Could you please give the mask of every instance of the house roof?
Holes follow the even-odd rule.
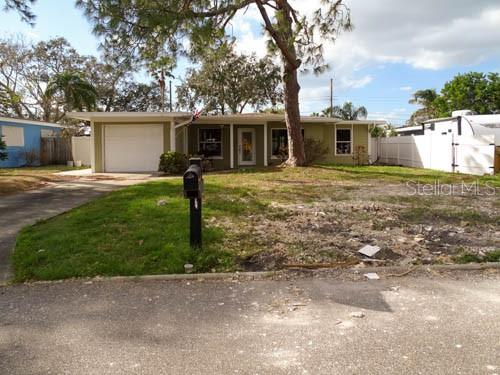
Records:
[[[21,124],[33,125],[40,126],[49,127],[64,128],[65,126],[53,123],[40,121],[36,120],[30,120],[17,118],[5,117],[0,117],[0,122],[5,122]]]
[[[146,122],[162,120],[164,121],[187,120],[191,118],[192,113],[188,112],[71,112],[66,114],[67,117],[81,120],[99,122],[114,121],[128,121],[133,120]],[[195,123],[213,123],[214,121],[225,124],[235,123],[242,124],[249,124],[285,121],[285,114],[255,113],[246,113],[244,114],[210,115],[200,116]],[[375,120],[361,120],[345,121],[338,118],[307,116],[301,116],[301,122],[306,123],[324,123],[351,124],[364,124],[377,125],[386,123],[385,121]]]
[[[65,115],[70,118],[87,121],[101,122],[110,121],[121,121],[133,119],[139,121],[152,121],[158,120],[171,121],[177,118],[189,118],[193,114],[189,112],[70,112]]]

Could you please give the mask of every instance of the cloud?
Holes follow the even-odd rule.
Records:
[[[366,75],[358,79],[354,78],[342,77],[340,79],[340,84],[342,88],[346,89],[355,88],[353,89],[365,87],[373,81],[373,76],[369,75]]]
[[[490,57],[500,57],[498,45],[500,38],[500,5],[497,0],[478,0],[473,2],[466,0],[425,0],[406,2],[403,8],[399,0],[359,1],[350,0],[348,3],[351,8],[355,28],[353,32],[341,36],[337,44],[332,50],[332,54],[342,60],[342,64],[351,64],[355,66],[370,66],[374,63],[404,63],[418,69],[429,69],[436,70],[459,66],[476,64]],[[382,24],[380,20],[387,20]]]
[[[368,113],[368,120],[384,120],[390,123],[399,125],[404,124],[411,114],[407,109],[403,108],[398,108],[385,112],[381,111]]]
[[[301,108],[304,112],[329,106],[329,79],[334,76],[335,92],[355,90],[365,87],[376,79],[377,70],[383,68],[389,69],[392,63],[406,64],[416,69],[427,70],[438,70],[456,67],[472,66],[488,59],[500,58],[500,2],[496,0],[431,0],[405,1],[403,7],[400,0],[346,0],[346,4],[350,7],[355,28],[352,32],[342,33],[334,45],[329,40],[323,43],[325,60],[333,69],[318,77],[311,74],[300,74],[301,94]],[[250,6],[245,13],[240,12],[232,22],[234,33],[238,38],[238,51],[246,53],[254,52],[259,56],[263,56],[266,51],[265,41],[267,37],[263,34],[261,17],[256,7]],[[292,5],[302,13],[309,15],[320,6],[320,0],[291,0]],[[390,111],[379,114],[402,118],[401,113]],[[401,86],[400,91],[411,91],[411,86]],[[368,75],[365,69],[372,69]]]

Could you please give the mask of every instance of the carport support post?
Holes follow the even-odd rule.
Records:
[[[202,245],[201,223],[202,213],[202,201],[201,196],[198,198],[191,198],[190,201],[190,244],[191,248],[195,249],[201,249]]]
[[[172,121],[170,123],[170,151],[175,152],[176,150],[176,138],[175,123],[176,122]]]

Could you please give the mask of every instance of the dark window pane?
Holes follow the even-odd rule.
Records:
[[[222,136],[222,129],[200,129],[200,142],[221,142]]]
[[[336,148],[336,153],[339,154],[351,154],[351,143],[347,143],[338,142]]]
[[[288,153],[288,136],[287,129],[272,129],[272,156],[280,156]],[[301,132],[303,139],[304,137],[304,130],[302,127]]]
[[[350,129],[337,129],[337,134],[336,141],[339,142],[339,141],[350,142],[351,140],[351,133]]]
[[[222,156],[222,152],[221,143],[201,143],[200,146],[200,154],[204,155],[205,157]]]
[[[288,143],[287,130],[285,129],[273,129],[272,132],[272,155],[275,156],[281,155],[287,153]]]
[[[206,157],[218,157],[222,156],[222,129],[199,129],[199,154],[203,155]]]

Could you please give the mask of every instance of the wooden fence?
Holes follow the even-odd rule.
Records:
[[[60,164],[66,164],[66,162],[72,160],[72,153],[71,138],[63,137],[41,137],[40,156],[40,161],[41,165]]]

